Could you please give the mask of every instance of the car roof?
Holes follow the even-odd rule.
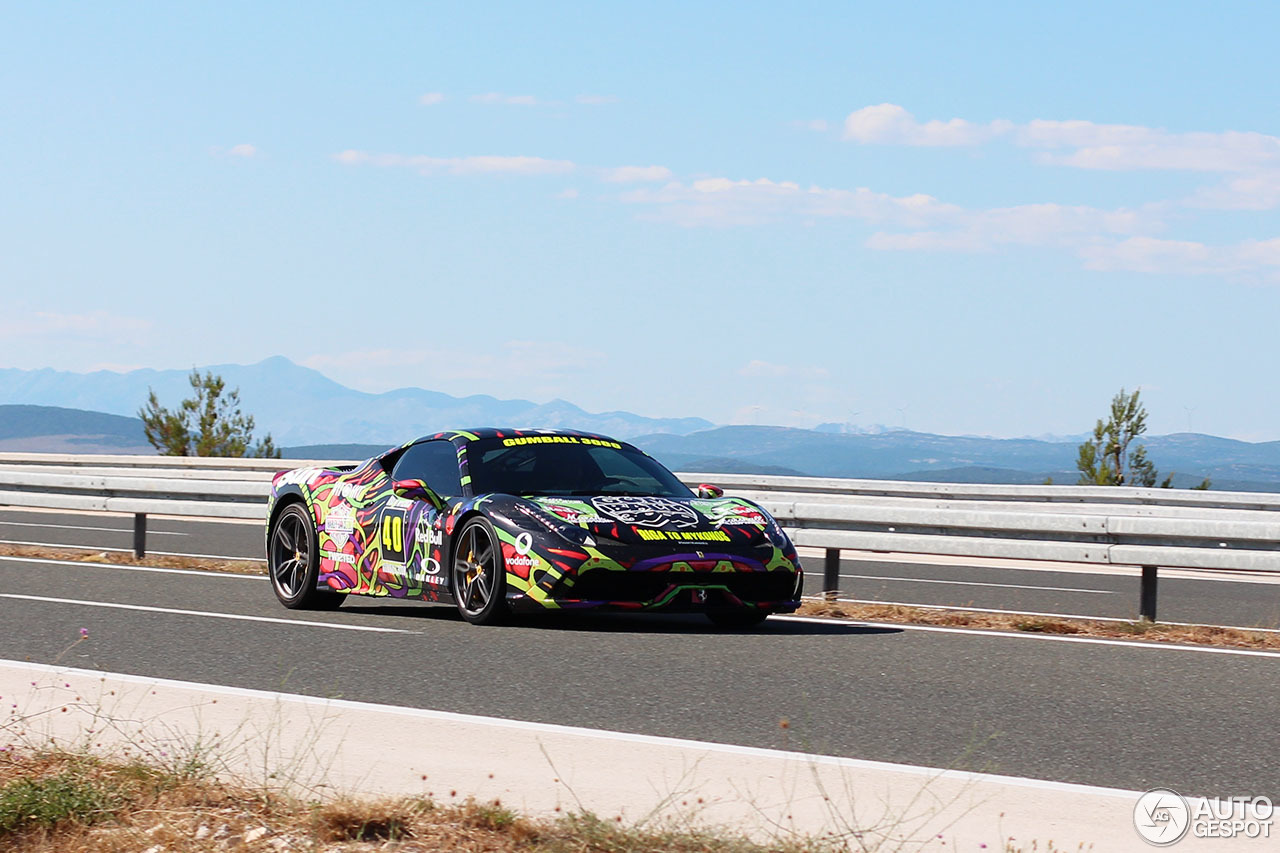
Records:
[[[480,427],[465,429],[447,430],[423,436],[401,446],[407,446],[429,440],[444,439],[454,441],[460,440],[471,441],[496,438],[527,437],[534,436],[559,436],[594,439],[622,444],[626,443],[602,434],[570,429],[548,429],[497,427]]]

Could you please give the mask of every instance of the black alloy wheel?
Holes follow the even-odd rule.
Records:
[[[505,567],[499,543],[491,524],[485,518],[477,517],[468,521],[459,532],[454,551],[452,574],[453,591],[459,612],[465,620],[474,624],[495,624],[507,617]]]
[[[314,525],[302,504],[294,503],[283,510],[277,519],[271,533],[268,548],[268,568],[273,590],[281,603],[291,609],[336,609],[344,602],[346,595],[318,589],[319,549]]]

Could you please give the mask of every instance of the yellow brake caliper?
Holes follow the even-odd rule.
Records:
[[[481,574],[481,567],[474,562],[474,551],[470,551],[467,558],[468,570],[466,578],[468,586],[468,597],[472,585],[477,577]]]

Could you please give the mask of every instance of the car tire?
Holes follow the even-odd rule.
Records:
[[[474,517],[461,527],[455,540],[450,578],[456,605],[463,619],[473,624],[484,625],[498,624],[509,615],[506,600],[506,572],[499,541],[490,522],[482,517]]]
[[[711,611],[706,614],[709,620],[718,627],[729,629],[748,629],[753,628],[765,622],[769,615],[768,613],[752,610],[732,610],[728,611]]]
[[[283,606],[292,609],[337,609],[346,598],[345,594],[329,592],[318,588],[319,556],[318,540],[313,522],[302,504],[294,502],[282,511],[273,524],[267,547],[268,571],[274,593]]]

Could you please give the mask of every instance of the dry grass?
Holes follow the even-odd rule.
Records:
[[[969,611],[856,602],[805,601],[798,612],[802,615],[885,623],[916,624],[1117,639],[1268,650],[1280,650],[1280,633],[1201,625],[1176,625],[1138,621],[1103,621],[1057,617],[1045,617],[1020,614],[997,614]]]
[[[104,551],[62,547],[0,544],[0,555],[60,560],[78,562],[144,566],[266,575],[266,563],[257,561],[157,555],[148,555],[140,559],[128,552]]]
[[[17,853],[135,853],[139,851],[295,851],[467,851],[471,853],[728,853],[827,853],[844,847],[827,841],[793,841],[762,845],[734,835],[679,828],[638,828],[580,813],[540,821],[518,815],[496,802],[439,805],[426,798],[342,799],[321,804],[214,781],[172,775],[141,763],[109,763],[80,755],[12,751],[0,753],[0,849]],[[28,796],[11,826],[3,824],[7,794],[18,789],[44,791],[46,800],[36,809]],[[80,793],[64,802],[55,793],[69,787]]]

